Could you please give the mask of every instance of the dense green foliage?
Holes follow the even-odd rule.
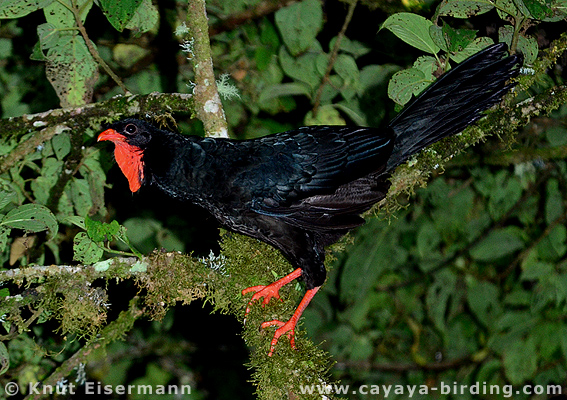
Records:
[[[385,396],[383,385],[414,385],[428,392],[411,398],[474,398],[469,389],[445,397],[429,388],[451,385],[497,385],[501,393],[480,398],[503,398],[505,385],[514,385],[514,399],[547,398],[548,384],[564,388],[567,375],[567,148],[565,66],[567,1],[561,0],[325,1],[210,0],[207,5],[209,26],[201,26],[187,16],[200,1],[100,0],[0,0],[0,322],[0,399],[8,382],[17,382],[23,390],[37,382],[55,386],[96,382],[106,385],[191,385],[191,399],[284,398],[321,398],[318,388],[334,399],[335,383],[352,385],[347,398],[369,398],[351,389],[374,384],[379,399]],[[261,242],[219,231],[216,223],[198,209],[180,205],[147,188],[132,196],[107,147],[95,143],[103,124],[128,116],[138,116],[186,133],[209,134],[197,92],[205,83],[198,70],[209,61],[200,48],[210,30],[210,50],[230,134],[237,138],[252,138],[308,124],[348,124],[384,126],[394,113],[449,68],[493,41],[504,41],[525,55],[525,69],[513,94],[476,126],[425,151],[395,173],[389,198],[368,216],[368,223],[330,249],[328,281],[305,312],[296,352],[282,339],[273,358],[266,357],[271,332],[258,332],[261,321],[289,316],[303,290],[299,284],[282,289],[282,301],[254,307],[243,325],[247,299],[239,294],[247,286],[265,284],[291,270],[281,255]],[[312,395],[302,394],[300,385],[319,385]],[[388,398],[409,398],[408,389],[394,395],[394,387]]]

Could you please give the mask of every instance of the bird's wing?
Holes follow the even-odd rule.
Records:
[[[339,219],[335,216],[359,211],[360,202],[368,203],[365,199],[345,190],[348,186],[374,172],[383,170],[393,146],[393,136],[389,134],[381,134],[377,129],[328,126],[311,126],[243,143],[250,148],[245,153],[247,158],[236,162],[238,172],[234,176],[233,185],[249,194],[250,208],[258,213],[288,220],[296,225],[307,227],[335,225],[343,227],[360,225],[360,220],[356,217],[356,223],[343,216]],[[336,224],[330,221],[331,216],[335,218]]]

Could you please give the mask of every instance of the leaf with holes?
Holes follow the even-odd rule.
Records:
[[[73,259],[79,262],[86,264],[92,264],[100,260],[103,254],[103,249],[84,232],[79,232],[75,237],[73,242],[73,246],[74,254]]]
[[[54,0],[0,0],[0,19],[15,19],[23,17],[27,15],[32,12],[39,10],[51,4]]]
[[[403,105],[410,101],[413,95],[420,93],[431,82],[422,71],[416,68],[410,68],[394,74],[388,85],[388,96],[397,103]]]
[[[0,226],[16,229],[21,229],[30,232],[38,232],[48,230],[50,231],[52,237],[58,232],[58,224],[56,218],[47,207],[35,204],[24,204],[6,214],[0,223]]]
[[[113,27],[119,31],[122,31],[133,18],[138,7],[142,4],[142,0],[100,0],[100,6],[103,12]]]
[[[70,137],[69,133],[65,132],[61,132],[53,137],[52,142],[53,149],[58,160],[62,160],[71,150],[71,144]]]
[[[46,22],[52,24],[57,28],[62,29],[75,29],[76,27],[75,16],[71,10],[74,5],[79,9],[81,21],[85,23],[86,17],[92,6],[93,2],[92,0],[59,0],[53,2],[43,9]]]
[[[57,94],[63,107],[83,105],[91,100],[94,85],[98,78],[98,68],[83,38],[75,30],[64,30],[56,28],[53,24],[43,24],[37,27],[41,50],[45,52],[46,70],[47,77]]]
[[[96,242],[110,241],[114,239],[116,235],[118,235],[121,227],[115,219],[110,223],[105,223],[94,220],[88,217],[85,217],[85,225],[89,238]]]
[[[475,0],[456,0],[452,1],[442,2],[437,11],[439,16],[443,16],[445,15],[457,18],[468,18],[488,12],[494,8],[494,4],[485,0],[481,1]]]

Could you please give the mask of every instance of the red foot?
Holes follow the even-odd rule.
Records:
[[[261,328],[263,329],[270,326],[278,326],[275,332],[272,340],[268,356],[272,356],[275,350],[275,347],[280,337],[285,334],[289,337],[291,347],[295,350],[295,342],[294,337],[296,325],[301,315],[320,287],[307,290],[307,291],[299,305],[290,319],[285,323],[278,320],[274,320],[262,323]],[[267,286],[256,286],[248,288],[242,291],[243,295],[251,292],[255,292],[246,309],[246,315],[248,315],[252,303],[262,297],[264,297],[262,305],[267,304],[272,297],[280,299],[279,293],[279,289],[301,275],[301,270],[297,269],[290,274]]]
[[[295,341],[294,337],[295,333],[295,329],[297,321],[292,318],[285,323],[278,320],[274,320],[262,323],[261,328],[263,329],[270,326],[278,326],[275,332],[273,337],[268,355],[270,357],[272,356],[275,350],[275,347],[281,335],[286,334],[290,341],[291,348],[295,349]]]
[[[256,293],[252,297],[248,304],[245,315],[245,319],[251,309],[251,306],[253,302],[263,297],[262,305],[268,304],[271,298],[276,298],[281,300],[279,293],[279,289],[280,289],[287,284],[301,275],[301,269],[298,268],[291,273],[280,279],[276,281],[271,284],[265,286],[261,285],[250,287],[242,291],[242,295],[245,295],[252,292]]]

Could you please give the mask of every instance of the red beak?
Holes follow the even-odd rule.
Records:
[[[113,129],[108,129],[104,131],[98,136],[97,141],[98,142],[106,140],[115,141],[125,141],[125,137],[124,136]]]

